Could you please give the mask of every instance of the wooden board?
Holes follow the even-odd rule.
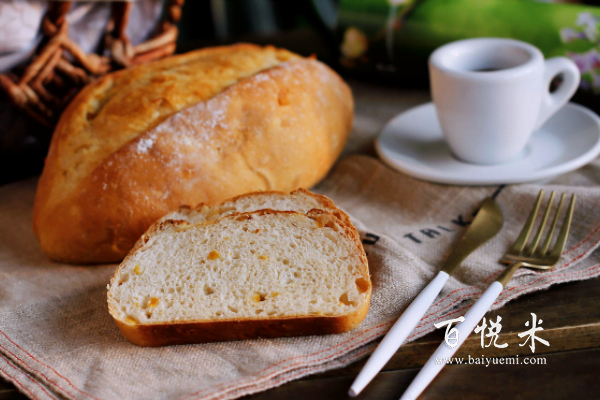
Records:
[[[600,368],[600,349],[593,349],[550,354],[546,355],[547,365],[543,366],[519,365],[489,366],[471,365],[449,366],[444,369],[418,400],[464,400],[515,399],[565,399],[574,398],[579,400],[598,399],[600,391],[600,380],[597,375]],[[243,398],[245,400],[273,400],[277,399],[294,400],[336,400],[349,399],[346,393],[353,380],[352,376],[341,376],[291,382],[278,388]],[[356,399],[398,400],[417,373],[418,368],[382,372]]]

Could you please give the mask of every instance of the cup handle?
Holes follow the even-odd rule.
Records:
[[[580,81],[580,73],[576,64],[571,60],[565,57],[555,57],[545,61],[544,86],[545,93],[543,95],[542,102],[535,127],[534,129],[538,129],[573,96],[579,85]],[[563,81],[557,90],[552,93],[549,91],[550,83],[555,77],[562,73],[563,75]]]

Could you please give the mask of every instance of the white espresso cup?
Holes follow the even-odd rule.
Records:
[[[533,131],[540,127],[571,98],[579,85],[580,73],[575,63],[567,58],[558,57],[545,60],[540,50],[529,44],[517,40],[494,38],[480,38],[463,40],[447,44],[434,51],[429,59],[429,66],[432,95],[443,134],[454,155],[467,162],[479,164],[500,164],[516,159],[524,149]],[[550,93],[550,83],[558,74],[562,74],[562,82],[556,91]]]

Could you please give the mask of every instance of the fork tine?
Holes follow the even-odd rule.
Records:
[[[556,211],[553,221],[549,230],[545,241],[541,247],[536,254],[537,257],[542,257],[546,254],[548,250],[555,231],[565,198],[567,194],[563,193],[560,200],[558,205]]]
[[[517,255],[521,254],[522,251],[526,244],[534,224],[542,199],[544,192],[542,189],[539,194],[533,209],[530,214],[517,239],[512,246],[509,251],[510,254]]]
[[[561,255],[566,243],[568,237],[573,214],[576,196],[573,194],[570,201],[561,229],[550,255],[550,257],[558,259]]]
[[[531,256],[535,251],[539,243],[541,238],[551,210],[555,195],[555,191],[552,191],[550,198],[547,204],[545,213],[533,241],[526,251],[526,256]]]

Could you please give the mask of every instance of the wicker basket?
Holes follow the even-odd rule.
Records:
[[[57,1],[50,2],[41,27],[44,37],[37,49],[31,63],[18,73],[12,72],[0,75],[0,87],[14,104],[42,123],[51,127],[55,125],[65,107],[83,86],[100,76],[112,71],[171,55],[175,50],[178,31],[176,25],[180,18],[184,0],[167,0],[164,7],[163,18],[156,28],[150,39],[137,45],[132,45],[125,33],[132,2],[111,2],[111,17],[107,26],[102,45],[98,54],[86,54],[68,35],[68,26],[66,15],[71,6],[71,2]]]

